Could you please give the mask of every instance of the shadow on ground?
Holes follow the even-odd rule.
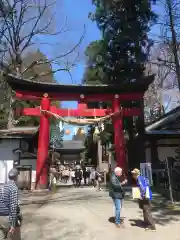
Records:
[[[153,219],[155,220],[156,224],[163,226],[164,226],[170,223],[180,222],[180,204],[177,204],[172,207],[168,200],[159,195],[155,195],[153,198],[152,203],[151,201],[152,206],[151,210],[152,210]],[[139,213],[142,213],[142,211],[143,210],[139,209]],[[137,208],[139,207],[137,201]]]
[[[107,220],[111,223],[115,223],[115,217],[113,216],[111,217]],[[124,216],[123,218],[122,216],[121,221],[124,222],[125,218]]]
[[[165,199],[161,197],[155,196],[152,202],[152,212],[155,220],[157,224],[164,225],[165,225],[171,222],[175,222],[180,221],[180,204],[177,204],[173,206]]]
[[[26,226],[23,230],[23,239],[29,240],[36,239],[41,239],[39,238],[51,240],[66,239],[70,240],[71,239],[80,239],[81,236],[85,237],[86,228],[83,224],[75,223],[74,224],[73,229],[68,227],[69,225],[70,227],[70,222],[68,218],[63,218],[60,220],[55,218],[47,217],[39,215],[35,215],[37,216],[34,218],[33,217],[29,218],[26,215],[25,222],[25,226]]]
[[[129,219],[129,221],[131,225],[132,226],[142,228],[146,227],[145,226],[144,221],[140,219]]]
[[[153,217],[155,220],[156,224],[158,224],[163,226],[168,224],[171,222],[180,222],[180,203],[176,203],[172,208],[172,204],[164,197],[159,194],[155,193],[153,194],[152,207],[152,211]],[[132,200],[132,196],[130,188],[125,191],[126,192],[125,199],[126,202],[137,202],[137,208],[139,208],[139,206],[138,201]],[[141,221],[139,220],[135,220],[138,222],[134,222],[134,224],[139,225],[141,225]],[[142,213],[142,210],[139,209],[139,213]]]
[[[64,195],[55,197],[55,196],[57,196],[52,193],[48,193],[49,196],[45,199],[31,200],[24,201],[20,204],[21,206],[34,205],[39,205],[39,207],[43,206],[47,204],[52,203],[68,202],[68,204],[72,204],[73,206],[74,202],[75,202],[95,200],[104,200],[102,195],[95,195],[89,194],[85,195],[79,194],[78,196],[76,192],[72,192],[70,193],[66,193],[68,194],[63,193],[63,194]]]

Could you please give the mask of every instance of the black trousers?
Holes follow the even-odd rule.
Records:
[[[75,184],[75,177],[71,177],[73,184]]]
[[[84,183],[86,186],[87,182],[87,177],[84,177]]]
[[[91,179],[91,185],[93,185],[95,187],[96,184],[95,179]]]
[[[139,206],[141,210],[142,208],[143,212],[144,222],[146,226],[147,227],[152,229],[156,229],[154,220],[153,219],[151,211],[151,204],[149,199],[141,199],[143,200],[139,200]]]
[[[77,178],[76,179],[76,187],[80,187],[81,183],[81,179]]]

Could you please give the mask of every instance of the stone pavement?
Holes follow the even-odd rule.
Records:
[[[22,240],[37,240],[41,238],[45,240],[57,240],[61,239],[66,240],[94,240],[98,239],[109,240],[111,239],[116,240],[122,239],[129,240],[149,240],[153,238],[155,240],[167,240],[171,238],[174,240],[180,240],[180,227],[179,229],[180,217],[179,212],[170,210],[166,207],[164,205],[160,206],[160,201],[157,196],[153,208],[154,216],[158,222],[156,232],[145,232],[144,229],[138,226],[133,226],[134,223],[139,224],[142,218],[142,215],[136,204],[128,197],[123,203],[122,217],[125,217],[125,221],[126,229],[117,229],[114,224],[109,222],[108,219],[113,216],[113,208],[111,200],[108,196],[108,193],[104,191],[98,192],[92,188],[61,188],[47,200],[40,204],[30,204],[23,207],[24,217],[24,221],[22,229]]]

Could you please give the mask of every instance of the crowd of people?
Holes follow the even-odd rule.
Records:
[[[65,166],[60,166],[62,167],[58,170],[60,171],[54,171],[53,173],[53,177],[55,177],[57,181],[65,183],[71,182],[73,183],[75,187],[80,187],[81,185],[97,187],[97,190],[100,191],[101,189],[100,184],[102,180],[102,174],[94,168],[89,168],[85,167],[81,168],[80,166],[77,166],[74,168],[69,167]]]

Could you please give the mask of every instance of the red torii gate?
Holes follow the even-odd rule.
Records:
[[[143,108],[121,108],[121,101],[142,101],[144,95],[144,91],[146,91],[149,85],[153,80],[155,76],[150,76],[143,79],[137,83],[127,84],[122,86],[106,85],[93,86],[87,85],[65,85],[53,84],[34,82],[17,78],[13,76],[8,76],[8,82],[12,89],[16,91],[16,97],[22,100],[41,100],[41,104],[40,107],[32,108],[26,108],[21,111],[21,115],[36,116],[40,116],[40,122],[38,146],[36,169],[36,180],[39,188],[46,188],[48,180],[48,167],[45,163],[48,156],[49,140],[49,132],[50,128],[49,119],[50,115],[44,111],[48,111],[59,116],[78,117],[88,117],[92,116],[97,117],[102,117],[108,114],[117,112],[120,113],[113,116],[114,134],[114,141],[117,165],[123,168],[126,168],[126,164],[124,143],[123,122],[123,116],[143,116]],[[55,106],[51,106],[51,101],[78,101],[78,109],[59,109]],[[103,102],[112,101],[112,109],[87,109],[87,102],[98,102],[96,101]]]

